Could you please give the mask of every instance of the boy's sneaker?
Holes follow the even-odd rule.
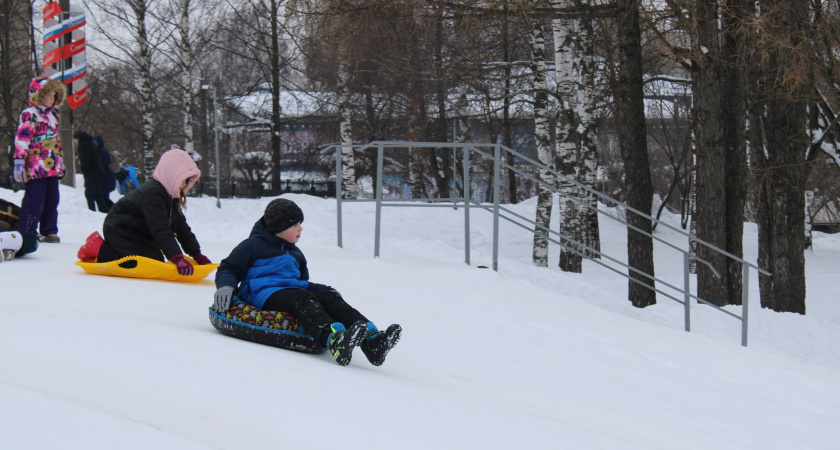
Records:
[[[60,237],[55,234],[50,234],[46,236],[44,236],[41,240],[42,242],[49,243],[60,243]]]
[[[96,231],[89,235],[85,242],[80,248],[77,253],[77,256],[80,261],[87,262],[93,262],[97,260],[99,251],[104,242],[104,240],[99,233]]]
[[[332,331],[327,340],[327,349],[339,365],[345,366],[350,363],[353,349],[358,346],[364,338],[366,329],[366,324],[361,321],[357,321],[346,329],[343,324],[336,322],[331,325]]]
[[[388,352],[396,345],[400,338],[402,329],[400,325],[396,324],[392,324],[383,332],[378,330],[372,323],[368,322],[367,327],[368,327],[366,336],[360,346],[363,352],[371,364],[378,366],[382,365]]]

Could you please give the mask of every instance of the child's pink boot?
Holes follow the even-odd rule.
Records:
[[[80,248],[77,254],[78,260],[85,262],[95,262],[98,256],[99,251],[104,241],[104,240],[99,233],[95,231],[87,238],[85,242]]]

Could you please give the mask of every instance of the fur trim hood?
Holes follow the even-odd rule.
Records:
[[[63,103],[67,96],[66,88],[62,81],[43,76],[39,76],[31,80],[29,87],[29,99],[30,105],[37,106],[42,106],[42,101],[48,93],[57,91],[58,95],[52,108],[56,108]]]
[[[153,178],[163,185],[172,198],[178,199],[189,190],[197,181],[201,174],[195,162],[185,150],[173,149],[164,153],[161,157],[153,173]],[[181,185],[185,180],[189,180],[183,194],[179,189]]]

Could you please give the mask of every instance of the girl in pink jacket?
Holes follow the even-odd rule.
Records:
[[[29,106],[21,112],[15,139],[14,166],[14,179],[24,185],[25,191],[21,204],[20,216],[17,227],[19,231],[39,232],[44,242],[59,242],[57,222],[59,197],[59,180],[65,176],[62,147],[59,138],[59,119],[57,110],[66,97],[66,89],[62,81],[41,76],[34,78],[30,84]]]
[[[177,266],[179,274],[186,276],[193,274],[193,266],[183,255],[188,254],[200,265],[212,263],[209,259],[201,253],[199,242],[187,223],[184,213],[187,193],[198,180],[201,174],[194,161],[184,150],[172,149],[162,155],[151,179],[122,197],[108,212],[103,225],[104,240],[97,231],[90,235],[76,254],[81,261],[102,263],[133,255],[154,259],[163,262],[165,257]]]

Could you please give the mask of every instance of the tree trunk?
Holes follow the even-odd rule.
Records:
[[[748,4],[753,0],[729,0],[728,8],[723,15],[724,37],[723,57],[726,64],[724,75],[723,110],[726,199],[725,200],[725,251],[743,259],[744,214],[746,202],[748,175],[746,142],[747,88],[745,64],[746,64],[746,41],[745,21],[751,17]],[[727,292],[726,304],[742,305],[743,270],[742,264],[727,257],[725,288]]]
[[[510,19],[508,2],[504,2],[503,8],[504,12],[502,27],[503,60],[505,63],[503,73],[504,80],[502,134],[502,144],[509,149],[513,149],[512,130],[512,120],[510,116],[512,89],[511,79],[512,75],[511,66],[511,40],[509,34]],[[517,180],[516,173],[512,168],[514,165],[514,157],[512,153],[508,152],[503,152],[502,156],[509,167],[507,173],[509,193],[509,201],[512,205],[518,203],[517,190]]]
[[[546,81],[545,42],[543,27],[538,20],[533,25],[533,32],[531,44],[534,78],[534,95],[535,141],[539,160],[544,166],[551,167],[552,160],[548,111],[547,107],[548,89]],[[535,230],[532,256],[534,264],[540,267],[548,267],[548,234],[545,230],[550,229],[550,221],[553,202],[553,191],[548,186],[554,185],[554,176],[548,170],[540,169],[538,173],[538,179],[547,185],[547,186],[537,183],[537,190],[538,196],[535,221],[538,226]]]
[[[184,150],[193,157],[194,149],[193,112],[192,75],[192,51],[190,39],[190,22],[189,20],[191,0],[182,0],[181,7],[181,15],[179,24],[181,63],[181,85],[183,96],[185,145],[184,143]]]
[[[805,78],[779,90],[779,83],[790,82],[792,72],[805,66],[805,62],[797,58],[809,53],[803,47],[804,25],[808,23],[808,6],[806,2],[790,2],[779,0],[770,0],[762,3],[763,17],[766,21],[764,31],[783,38],[784,45],[763,47],[765,64],[761,66],[758,90],[765,100],[760,117],[764,140],[763,150],[756,155],[756,170],[761,176],[758,205],[759,229],[759,265],[773,275],[760,277],[761,306],[780,312],[793,312],[805,314],[805,204],[806,157],[810,142],[806,130],[808,121],[806,91],[812,84]]]
[[[565,248],[561,248],[559,265],[563,271],[580,273],[582,257],[568,248],[583,250],[571,241],[581,242],[583,238],[579,206],[573,199],[578,199],[579,189],[571,180],[575,180],[578,161],[578,121],[575,102],[575,64],[574,42],[577,38],[577,24],[575,19],[554,19],[553,24],[555,47],[555,67],[560,103],[556,128],[557,149],[555,166],[557,171],[566,178],[557,180],[559,191],[560,232]]]
[[[578,166],[578,181],[592,190],[596,190],[598,161],[597,146],[597,119],[595,113],[597,109],[597,101],[595,91],[595,81],[597,68],[595,63],[592,20],[588,15],[579,19],[579,47],[578,68],[576,77],[579,83],[577,109],[577,113],[580,123],[580,160]],[[600,242],[598,206],[598,199],[594,193],[587,191],[581,191],[581,197],[587,207],[581,207],[582,243],[593,250],[585,250],[584,254],[590,258],[600,258]],[[589,6],[590,0],[582,0],[581,5]]]
[[[146,21],[147,10],[145,2],[135,1],[131,3],[137,23],[138,61],[140,80],[140,91],[142,106],[142,130],[143,168],[144,181],[151,180],[156,163],[156,156],[154,150],[154,132],[153,115],[154,107],[152,103],[151,76],[151,53],[147,34]]]
[[[649,215],[652,210],[652,186],[646,141],[646,128],[643,98],[643,74],[641,52],[641,36],[639,20],[639,0],[618,0],[616,4],[619,48],[619,81],[616,89],[618,134],[626,175],[627,205]],[[628,264],[648,277],[631,271],[628,289],[628,298],[635,307],[645,307],[656,303],[656,295],[655,291],[636,282],[636,280],[649,286],[654,286],[654,271],[652,238],[628,227]],[[628,211],[627,218],[628,223],[648,233],[653,232],[650,220]]]
[[[694,58],[692,62],[693,108],[692,112],[696,145],[697,164],[696,169],[697,214],[694,218],[697,225],[697,238],[719,248],[724,248],[726,244],[726,179],[724,145],[724,126],[722,108],[724,88],[722,63],[720,59],[720,32],[718,26],[718,7],[716,3],[705,0],[695,0],[695,12],[698,41],[694,43]],[[719,307],[727,303],[728,296],[725,287],[727,283],[726,256],[701,244],[697,247],[697,256],[711,263],[721,277],[717,277],[706,264],[699,264],[697,270],[697,296]]]
[[[277,0],[271,0],[270,7],[271,39],[270,54],[269,52],[270,62],[271,92],[272,93],[271,106],[271,112],[272,132],[270,137],[272,170],[271,173],[271,185],[275,194],[281,193],[281,175],[282,171],[281,162],[282,161],[280,132],[282,128],[281,117],[280,97],[281,93],[280,78],[281,65],[280,58],[281,58],[279,45],[280,33],[278,19],[280,5]]]
[[[338,89],[338,112],[340,120],[341,162],[342,179],[335,182],[341,182],[341,190],[344,199],[353,199],[357,198],[355,170],[355,159],[353,151],[352,126],[352,118],[350,100],[351,95],[349,85],[350,75],[348,68],[349,62],[343,61],[339,63],[339,69],[337,74],[338,80],[337,91]]]

